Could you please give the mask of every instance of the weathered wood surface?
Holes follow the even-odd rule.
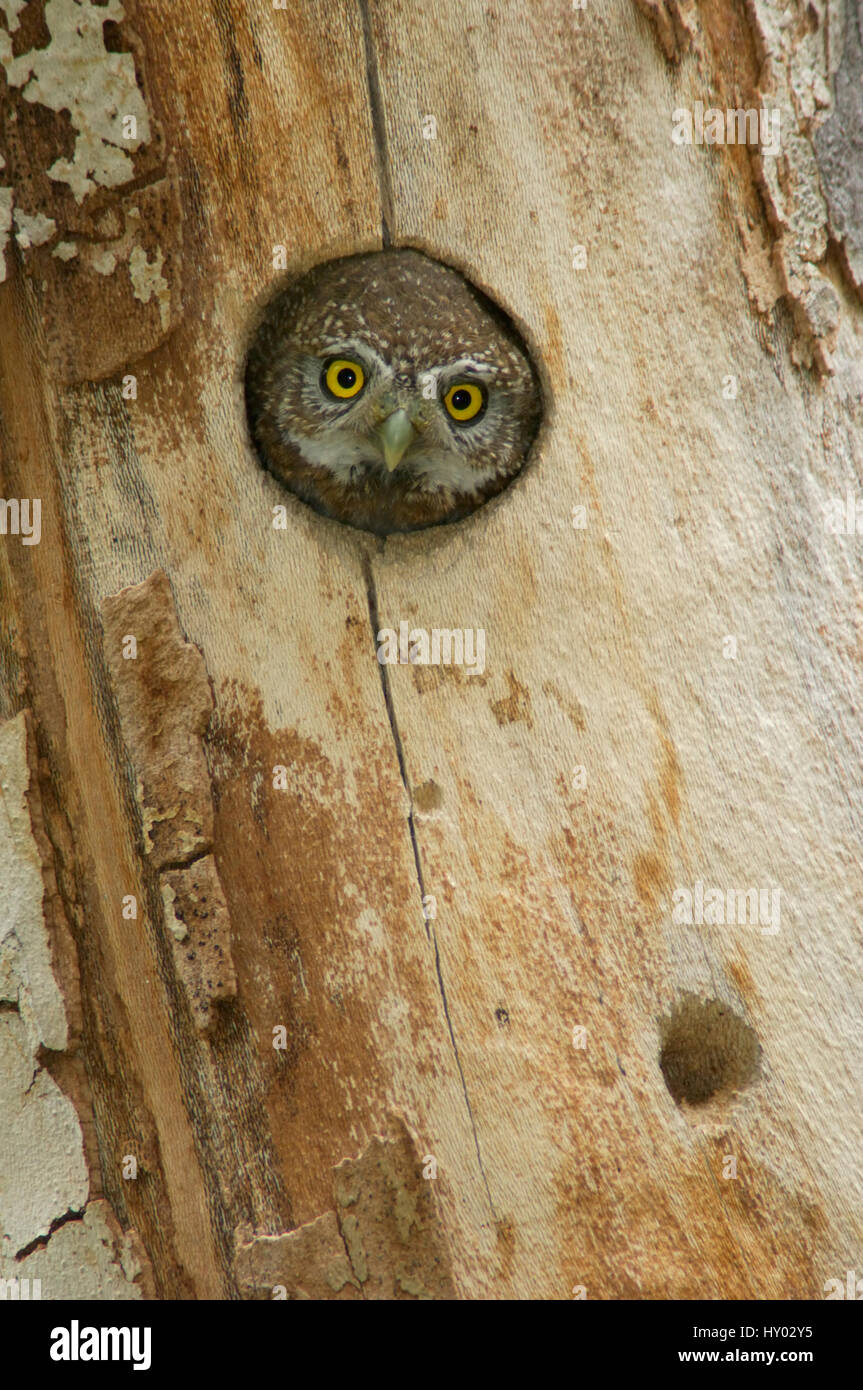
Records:
[[[774,29],[769,6],[653,4],[674,66],[634,4],[307,1],[282,10],[236,3],[39,4],[17,16],[3,148],[14,207],[55,221],[43,244],[9,244],[0,301],[2,497],[42,499],[41,543],[2,537],[4,716],[14,756],[45,886],[15,879],[28,923],[36,894],[67,1010],[66,1042],[37,1014],[22,1033],[21,983],[0,1023],[77,1109],[89,1173],[89,1215],[15,1262],[57,1220],[82,1210],[81,1177],[60,1149],[55,1197],[27,1208],[28,1177],[18,1171],[14,1239],[4,1210],[4,1270],[44,1277],[43,1298],[67,1293],[56,1241],[117,1241],[106,1296],[259,1297],[277,1283],[321,1297],[539,1297],[813,1297],[860,1262],[861,1235],[860,586],[859,537],[825,531],[824,504],[860,489],[863,359],[850,244],[790,206],[771,220],[772,173],[746,151],[673,146],[671,110],[704,99],[751,106]],[[382,244],[382,236],[454,263],[511,312],[533,347],[547,386],[549,416],[529,469],[508,492],[463,524],[381,543],[312,515],[261,470],[246,441],[240,374],[257,308],[279,280],[272,249],[286,246],[288,271]],[[95,103],[142,104],[125,180],[105,188],[83,152],[75,165],[73,124],[116,158],[123,138],[90,108],[64,115],[63,19],[82,11],[92,73],[131,53]],[[485,629],[486,669],[388,667],[385,703],[371,618],[381,625]],[[780,927],[675,925],[673,891],[696,884],[781,890]],[[827,95],[841,53],[842,9],[818,5],[789,62],[814,65]],[[176,903],[209,949],[230,943],[226,979],[184,972]],[[787,170],[813,180],[806,116],[789,108]],[[704,1105],[676,1104],[659,1064],[670,1037],[666,1065],[716,1095]],[[20,55],[49,45],[39,60],[42,101],[29,101]],[[46,174],[58,158],[72,161],[71,187]],[[134,663],[117,650],[128,632],[140,637]],[[386,1219],[402,1202],[414,1215],[404,1228]],[[275,504],[287,504],[288,529],[272,528]]]

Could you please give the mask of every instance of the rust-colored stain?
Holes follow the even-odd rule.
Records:
[[[499,1262],[498,1277],[503,1280],[510,1281],[514,1269],[516,1246],[516,1229],[513,1220],[508,1217],[497,1220],[496,1226],[496,1239]]]
[[[556,683],[551,680],[545,680],[542,685],[543,693],[555,700],[559,707],[570,721],[577,732],[584,732],[586,725],[583,709],[577,700],[562,693]]]
[[[533,728],[533,722],[529,690],[518,681],[511,669],[506,671],[506,678],[510,694],[498,700],[490,702],[490,708],[499,726],[521,721],[525,722],[528,728]]]
[[[165,923],[177,970],[197,1026],[206,1031],[214,1021],[212,1003],[234,996],[236,984],[231,955],[230,920],[212,855],[213,813],[210,780],[201,739],[214,705],[205,664],[200,651],[183,637],[167,574],[158,570],[144,581],[105,599],[102,606],[106,658],[115,689],[123,739],[134,767],[144,850],[160,871]],[[135,638],[137,654],[124,660],[124,650],[130,636]]]
[[[405,824],[406,800],[387,729],[374,725],[365,729],[366,757],[344,764],[295,729],[269,729],[258,691],[231,682],[222,687],[208,741],[216,805],[215,854],[234,929],[233,951],[240,999],[254,1039],[262,1078],[262,1101],[295,1221],[310,1221],[328,1207],[328,1173],[334,1156],[350,1150],[356,1130],[375,1131],[385,1098],[400,1088],[400,1056],[407,1045],[414,1070],[422,1073],[431,1049],[437,1086],[455,1084],[450,1052],[440,1057],[430,1038],[445,1035],[446,1025],[434,975],[426,967],[422,903]],[[412,1001],[392,1038],[380,1010],[380,999]],[[285,1028],[286,1047],[273,1048],[273,1027]],[[275,766],[284,768],[283,787],[274,787]]]
[[[569,1252],[561,1285],[561,1298],[568,1298],[570,1285],[585,1284],[588,1298],[690,1299],[819,1298],[823,1277],[816,1252],[827,1226],[822,1211],[802,1192],[785,1186],[773,1173],[741,1156],[739,1138],[726,1133],[704,1138],[696,1154],[679,1152],[673,1186],[665,1187],[649,1169],[595,1160],[581,1165],[567,1160],[556,1175],[560,1245]],[[738,1178],[723,1178],[724,1158],[731,1153],[738,1154]]]
[[[756,988],[752,975],[744,958],[741,954],[737,959],[726,961],[726,967],[740,994],[747,1006],[751,1006],[756,996]]]
[[[637,855],[633,867],[633,875],[636,891],[641,901],[652,909],[656,909],[667,881],[667,874],[664,866],[658,856],[650,851]]]
[[[663,761],[660,773],[660,786],[662,798],[675,827],[679,829],[680,810],[681,806],[680,793],[680,785],[682,778],[682,772],[675,748],[670,738],[663,733],[661,737],[663,756]]]
[[[633,863],[633,879],[639,899],[652,910],[656,910],[671,881],[668,817],[678,830],[681,810],[680,786],[682,775],[675,748],[669,736],[660,727],[660,764],[658,769],[659,799],[651,791],[647,791],[647,812],[653,835],[653,847],[637,855]],[[655,717],[662,724],[657,700],[651,699],[651,706]]]
[[[163,571],[157,571],[142,582],[105,599],[102,605],[105,655],[116,694],[124,742],[135,769],[145,851],[157,866],[187,860],[192,853],[208,851],[212,837],[212,810],[209,779],[201,738],[211,713],[213,702],[203,656],[181,633],[169,580]],[[134,637],[137,655],[131,656],[128,640]]]
[[[548,302],[545,308],[545,328],[546,332],[544,348],[544,360],[551,372],[553,380],[564,386],[566,382],[566,365],[564,351],[562,330],[559,316],[556,309],[552,303]]]
[[[465,669],[458,665],[424,665],[417,663],[411,663],[409,668],[415,689],[419,695],[434,692],[446,685],[460,687],[467,682],[484,686],[489,678],[486,674],[468,675]]]
[[[751,107],[759,104],[755,99],[761,66],[755,44],[752,28],[746,13],[745,0],[702,0],[699,9],[703,31],[709,43],[714,66],[713,74],[717,93],[723,103],[731,107]]]

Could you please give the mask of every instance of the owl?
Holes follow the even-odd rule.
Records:
[[[251,346],[246,365],[246,403],[251,434],[262,462],[285,486],[321,514],[379,535],[412,531],[462,518],[507,486],[524,465],[542,413],[540,389],[529,355],[503,313],[458,273],[414,250],[402,249],[359,255],[321,265],[279,295],[269,304]]]

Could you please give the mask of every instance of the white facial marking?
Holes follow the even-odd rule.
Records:
[[[484,468],[469,464],[458,454],[441,450],[421,450],[415,445],[406,455],[392,475],[393,480],[406,477],[419,483],[421,490],[431,492],[443,489],[457,492],[470,491],[497,476],[500,466],[493,464]],[[345,484],[351,483],[351,470],[374,459],[383,479],[387,476],[382,450],[375,439],[363,439],[348,430],[329,430],[323,438],[305,436],[293,438],[294,445],[307,462],[326,468],[336,479]]]

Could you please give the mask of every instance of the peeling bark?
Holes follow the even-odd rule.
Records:
[[[334,1209],[293,1231],[277,1236],[262,1235],[238,1241],[237,1268],[240,1285],[251,1295],[297,1299],[335,1299],[408,1300],[453,1299],[456,1295],[444,1227],[433,1195],[434,1174],[402,1119],[394,1117],[389,1135],[375,1137],[356,1159],[346,1158],[333,1169]]]
[[[835,100],[828,117],[815,133],[815,150],[829,212],[831,233],[842,248],[846,272],[859,294],[863,295],[863,104],[860,94],[863,83],[863,11],[859,0],[848,0],[842,44],[842,57],[835,78]]]
[[[683,102],[685,87],[711,112],[752,111],[774,113],[781,131],[781,154],[765,149],[764,129],[752,146],[707,149],[706,154],[726,161],[725,182],[735,186],[736,220],[742,248],[741,263],[753,305],[768,316],[781,296],[793,313],[796,338],[793,356],[797,364],[832,373],[842,305],[829,265],[830,237],[843,248],[850,281],[859,289],[854,224],[863,137],[858,75],[860,43],[856,0],[849,0],[843,63],[834,83],[834,59],[841,31],[842,7],[825,0],[815,0],[795,17],[766,0],[693,0],[685,6],[663,0],[637,0],[638,5],[654,22],[665,57],[676,62],[691,50],[697,65],[675,84]]]

